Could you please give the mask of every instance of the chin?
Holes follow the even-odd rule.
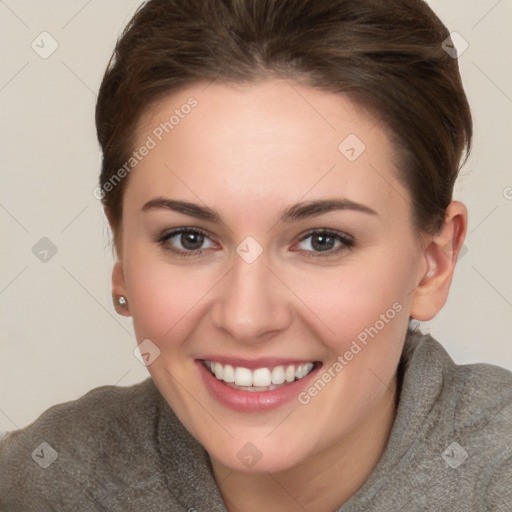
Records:
[[[281,438],[272,443],[267,441],[263,443],[247,441],[246,443],[236,442],[230,447],[224,447],[220,450],[216,447],[209,451],[207,446],[205,447],[211,457],[221,463],[222,465],[235,472],[248,474],[271,473],[276,473],[289,470],[301,464],[308,458],[308,454],[303,451],[303,449],[299,452],[296,447],[288,446]]]

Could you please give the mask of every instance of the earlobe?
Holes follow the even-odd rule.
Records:
[[[411,308],[410,316],[419,321],[429,321],[440,311],[446,302],[453,276],[458,254],[461,248],[465,237],[467,226],[467,209],[463,204],[454,200],[447,208],[443,225],[427,244],[423,252],[426,269],[418,279],[418,284],[414,292]]]
[[[114,265],[112,273],[112,295],[115,309],[117,313],[123,316],[131,316],[130,309],[130,305],[128,300],[126,291],[123,267],[121,262],[117,261]]]

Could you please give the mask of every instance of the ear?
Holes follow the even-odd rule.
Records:
[[[129,303],[126,290],[123,266],[122,261],[122,256],[120,252],[120,245],[119,241],[115,236],[117,232],[113,220],[110,210],[106,206],[104,209],[104,213],[110,227],[111,232],[113,236],[113,241],[115,250],[113,254],[117,254],[115,263],[113,267],[112,276],[112,295],[113,303],[117,313],[123,316],[131,316]],[[122,296],[128,301],[123,305],[118,304],[118,298]]]
[[[457,201],[452,201],[446,210],[444,222],[438,233],[434,235],[423,250],[425,264],[422,268],[422,274],[419,278],[419,282],[414,292],[411,306],[410,317],[420,321],[429,321],[441,310],[447,300],[458,255],[465,238],[467,227],[467,209],[463,204]]]
[[[115,308],[117,313],[123,316],[131,317],[130,309],[130,305],[126,290],[124,274],[122,263],[121,261],[117,260],[113,267],[112,276],[112,294]],[[125,305],[118,305],[117,299],[121,296],[125,297],[127,302]]]

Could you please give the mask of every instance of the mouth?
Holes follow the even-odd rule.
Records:
[[[274,367],[261,367],[253,370],[240,366],[235,367],[231,365],[207,360],[202,360],[203,364],[214,375],[216,379],[223,382],[233,389],[252,392],[258,392],[271,391],[302,379],[311,373],[315,366],[316,362],[310,362],[299,364],[278,365]]]
[[[270,362],[252,363],[238,366],[235,362],[230,363],[218,361],[212,358],[196,360],[204,383],[209,392],[220,404],[240,412],[261,412],[276,408],[296,398],[303,389],[312,382],[322,364],[320,361],[299,361],[274,364]]]

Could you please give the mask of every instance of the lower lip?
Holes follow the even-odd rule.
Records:
[[[202,361],[196,361],[204,383],[211,395],[221,404],[239,412],[259,412],[272,410],[277,408],[297,397],[302,390],[307,387],[316,374],[320,367],[316,367],[305,377],[299,380],[281,387],[274,390],[254,392],[239,390],[232,388],[216,378],[205,366]]]

